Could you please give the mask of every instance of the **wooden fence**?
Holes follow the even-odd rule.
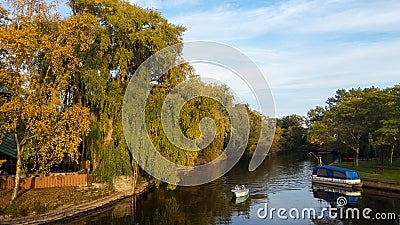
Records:
[[[44,176],[32,177],[20,178],[19,188],[22,189],[48,188],[57,187],[74,186],[83,185],[87,185],[88,181],[88,174],[67,174],[65,175],[58,175]],[[4,177],[0,177],[0,189],[4,189],[8,190],[13,189],[15,183],[14,176],[8,176]]]

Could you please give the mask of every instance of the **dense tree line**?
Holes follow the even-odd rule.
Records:
[[[400,126],[400,84],[395,86],[382,89],[376,87],[352,89],[349,90],[341,89],[337,91],[334,97],[327,99],[325,106],[319,106],[309,111],[305,117],[294,115],[285,116],[277,119],[277,125],[273,144],[271,148],[272,152],[283,151],[324,151],[339,150],[344,155],[353,155],[354,164],[358,165],[359,157],[368,158],[379,158],[383,164],[386,160],[389,164],[392,164],[395,156],[400,154],[399,150]]]
[[[302,150],[306,149],[307,145],[306,137],[307,133],[305,125],[305,118],[295,114],[290,115],[286,116],[277,119],[275,138],[276,142],[273,146],[273,151],[285,150],[289,151]]]
[[[354,164],[358,165],[359,156],[368,157],[381,157],[381,159],[388,158],[391,165],[399,145],[400,131],[400,85],[383,89],[373,87],[362,89],[362,88],[346,90],[342,89],[337,91],[335,96],[327,100],[325,107],[318,106],[308,112],[309,129],[308,132],[308,141],[322,148],[331,148],[335,146],[345,150],[351,150],[354,154]]]

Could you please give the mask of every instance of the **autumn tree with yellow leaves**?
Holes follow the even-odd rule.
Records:
[[[56,15],[51,15],[49,7],[42,1],[15,0],[9,2],[8,9],[0,8],[0,86],[9,93],[0,97],[0,124],[1,134],[13,133],[17,148],[17,160],[15,182],[15,186],[12,199],[17,197],[20,175],[27,158],[33,159],[34,169],[43,174],[48,173],[51,167],[59,163],[67,156],[76,161],[79,155],[78,149],[83,137],[89,133],[89,109],[79,104],[67,101],[66,91],[69,87],[71,76],[78,70],[82,63],[80,59],[74,56],[73,52],[77,50],[75,43],[79,42],[83,51],[88,44],[90,33],[90,16],[83,16],[60,21]]]

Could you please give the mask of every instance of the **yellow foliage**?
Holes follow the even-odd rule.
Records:
[[[35,168],[43,173],[47,173],[52,166],[61,162],[66,155],[73,160],[77,160],[79,153],[78,148],[83,138],[90,131],[89,109],[66,101],[68,97],[66,94],[71,78],[83,63],[73,52],[87,50],[93,39],[92,31],[96,20],[92,16],[83,14],[63,21],[49,21],[45,24],[41,22],[42,17],[16,18],[17,20],[0,27],[1,58],[0,67],[0,85],[10,94],[0,96],[0,134],[10,132],[16,134],[18,158],[29,157],[34,159]]]

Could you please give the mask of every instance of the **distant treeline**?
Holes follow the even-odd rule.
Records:
[[[400,85],[383,89],[373,87],[362,89],[360,88],[347,90],[341,89],[337,91],[334,97],[327,99],[325,106],[318,106],[308,112],[306,117],[295,115],[288,116],[278,119],[274,147],[283,150],[294,150],[298,149],[313,150],[340,150],[342,154],[354,159],[354,164],[358,166],[358,161],[360,156],[364,158],[379,158],[382,162],[386,161],[392,164],[395,156],[399,155],[400,127]]]

